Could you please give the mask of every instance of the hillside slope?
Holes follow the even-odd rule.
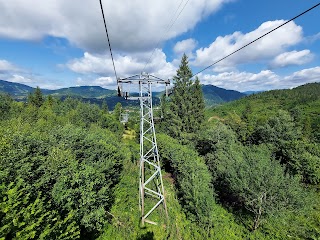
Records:
[[[293,89],[283,90],[274,90],[251,95],[230,103],[225,104],[222,106],[210,108],[207,112],[207,118],[210,119],[218,118],[222,119],[233,118],[240,118],[245,121],[254,122],[257,124],[264,122],[270,117],[275,115],[280,109],[289,111],[291,115],[304,130],[311,128],[314,135],[320,140],[320,134],[318,130],[320,127],[320,83],[311,83],[300,86]]]
[[[33,91],[35,89],[33,88],[23,84],[10,82],[8,81],[0,80],[0,92],[6,93],[10,95],[15,98],[25,97],[29,94],[28,93]]]
[[[99,86],[81,86],[77,87],[73,87],[65,88],[54,90],[50,90],[46,93],[55,96],[61,97],[62,96],[75,96],[85,98],[104,98],[112,96],[116,96],[116,91],[114,90],[105,89]]]
[[[222,103],[227,102],[233,101],[241,98],[245,96],[246,96],[246,94],[238,92],[239,91],[229,90],[228,90],[211,85],[202,85],[202,89],[205,101],[206,106],[212,106],[217,105]]]

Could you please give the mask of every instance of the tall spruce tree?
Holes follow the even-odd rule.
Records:
[[[174,83],[173,94],[171,99],[172,103],[171,106],[174,115],[178,116],[181,120],[181,132],[190,132],[190,123],[191,103],[190,88],[192,84],[191,78],[192,76],[192,72],[188,64],[188,57],[184,54],[182,58],[181,63],[178,70],[176,75],[173,79]]]
[[[34,91],[34,93],[33,94],[29,94],[28,98],[28,102],[33,105],[37,107],[41,107],[44,102],[44,98],[41,91],[39,87],[37,87]]]
[[[188,63],[188,57],[184,54],[182,57],[181,63],[178,70],[176,75],[173,79],[174,83],[173,92],[170,98],[169,104],[164,101],[162,102],[166,103],[166,110],[164,110],[165,116],[164,126],[171,137],[180,138],[187,133],[193,133],[199,129],[204,119],[204,102],[200,82],[197,77],[194,83],[191,79],[193,75]]]
[[[198,131],[204,121],[204,112],[205,106],[202,89],[199,78],[197,76],[196,79],[191,89],[192,95],[192,102],[191,100],[192,106],[192,112],[191,116],[194,118],[192,120],[194,121],[192,125],[193,129],[193,131]]]

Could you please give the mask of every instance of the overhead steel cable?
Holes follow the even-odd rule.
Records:
[[[170,26],[169,24],[168,27],[165,33],[160,39],[157,43],[155,48],[154,48],[152,53],[149,58],[142,71],[143,72],[150,62],[155,52],[155,51],[158,47],[161,41],[166,37],[168,33],[171,29],[177,20],[180,16],[183,11],[190,0],[187,0],[186,2],[175,19],[174,18],[176,14],[181,6],[184,0],[182,0],[180,3],[171,20],[173,20],[173,21]]]
[[[320,4],[319,2],[318,4],[317,4],[303,12],[287,21],[259,37],[241,47],[233,52],[222,58],[218,60],[212,64],[201,70],[195,74],[190,78],[192,78],[202,72],[213,66],[218,63],[229,57],[234,54],[250,45],[264,37],[269,34],[285,25],[294,20],[305,14],[315,8],[319,6]]]
[[[111,45],[109,36],[107,27],[104,13],[103,8],[102,2],[103,1],[99,0],[100,1],[100,5],[103,19],[106,32],[109,48],[112,61],[113,65],[113,67],[116,79],[118,82],[118,77],[116,71],[113,55]]]

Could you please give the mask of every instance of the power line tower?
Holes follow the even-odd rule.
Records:
[[[167,91],[167,87],[170,83],[169,80],[164,80],[148,74],[143,73],[140,75],[136,75],[126,78],[118,78],[118,95],[124,97],[129,100],[140,100],[140,165],[139,188],[139,202],[141,213],[141,223],[143,227],[145,223],[155,224],[156,226],[157,223],[149,219],[150,216],[162,203],[167,219],[168,217],[164,193],[164,189],[159,158],[159,154],[157,144],[154,124],[152,100],[152,84],[164,84]],[[123,92],[122,89],[123,84],[138,84],[139,88],[139,96],[129,96],[128,92]]]

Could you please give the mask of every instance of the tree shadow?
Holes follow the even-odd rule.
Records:
[[[138,237],[137,240],[154,240],[154,233],[153,232],[149,232],[148,230],[148,232]]]

